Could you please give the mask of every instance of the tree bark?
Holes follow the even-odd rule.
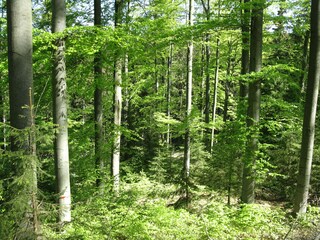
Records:
[[[96,183],[100,193],[102,194],[105,186],[105,160],[103,157],[104,132],[103,121],[103,99],[104,91],[102,85],[103,70],[102,66],[101,57],[101,52],[98,52],[95,57],[94,62],[95,83],[94,102],[94,108],[95,130],[95,161],[96,165],[97,175]],[[94,0],[94,26],[100,27],[102,23],[101,20],[101,0]]]
[[[121,87],[122,79],[122,61],[119,49],[117,49],[115,55],[115,61],[114,68],[115,66],[114,75],[115,86],[114,101],[114,118],[115,132],[113,149],[112,166],[112,175],[114,180],[113,184],[113,188],[115,195],[119,194],[120,180],[120,154],[121,134],[120,130],[121,124],[122,100],[122,85]],[[121,23],[122,15],[122,0],[115,0],[115,28],[118,28]]]
[[[254,203],[255,199],[254,193],[255,187],[255,173],[256,153],[258,149],[258,136],[259,132],[258,127],[260,116],[260,104],[261,92],[260,88],[261,84],[260,79],[254,79],[249,85],[248,107],[247,120],[247,126],[250,132],[247,141],[246,158],[244,162],[242,185],[242,189],[241,200],[245,203]],[[250,50],[250,72],[257,72],[261,71],[262,63],[262,52],[263,30],[263,14],[264,2],[258,0],[253,2],[252,17],[251,21]]]
[[[189,125],[191,111],[192,109],[192,80],[193,58],[193,40],[191,36],[191,39],[188,44],[187,57],[187,68],[186,91],[186,118],[187,124],[185,133],[184,154],[184,174],[185,188],[187,203],[189,200],[189,187],[190,167],[191,154],[190,147],[191,138],[190,133],[190,123]],[[189,0],[188,23],[189,27],[193,26],[193,12],[194,8],[193,4],[193,0]]]
[[[172,74],[171,70],[172,64],[173,45],[171,42],[169,49],[169,54],[167,64],[167,103],[167,117],[170,118],[171,116],[171,96]],[[168,122],[167,126],[166,143],[168,149],[170,146],[171,139],[170,132],[170,125]]]
[[[1,145],[1,149],[3,149],[5,151],[7,147],[6,130],[5,123],[6,125],[7,118],[5,109],[6,95],[6,91],[4,87],[1,88],[0,96],[1,120],[0,120],[3,124],[3,128],[1,132],[1,140],[2,144]],[[1,7],[1,18],[4,18],[4,3],[3,1],[0,7]],[[1,53],[5,51],[4,47],[2,46],[0,46],[1,49],[0,50]],[[1,72],[1,79],[0,77],[1,83],[4,82],[4,78],[2,78],[3,74]],[[2,27],[2,23],[0,26],[0,32],[4,31],[3,30]],[[1,85],[4,86],[4,84]]]
[[[306,213],[308,196],[310,184],[312,162],[314,145],[315,125],[317,105],[319,87],[320,71],[320,52],[319,48],[320,44],[320,29],[319,25],[320,21],[320,4],[318,0],[312,0],[311,7],[311,28],[309,69],[307,87],[304,115],[302,139],[300,160],[298,178],[293,211],[297,214],[302,214]]]
[[[218,36],[216,42],[216,66],[215,71],[214,90],[212,108],[212,119],[213,125],[211,130],[210,147],[210,152],[212,152],[213,147],[214,143],[215,127],[216,116],[217,100],[218,90],[219,76],[220,58],[220,36]]]
[[[8,59],[9,81],[10,122],[12,128],[24,131],[19,131],[19,135],[13,135],[11,139],[11,150],[15,152],[20,152],[20,157],[17,157],[15,165],[15,177],[24,184],[14,184],[11,190],[12,192],[11,201],[13,201],[13,208],[14,214],[20,218],[15,220],[17,228],[15,232],[15,238],[19,239],[24,238],[38,238],[39,226],[37,208],[37,172],[35,150],[35,141],[33,103],[33,80],[32,57],[33,50],[32,45],[32,10],[31,1],[25,0],[12,0],[7,2],[8,44]]]
[[[241,10],[241,20],[242,20],[241,24],[242,44],[241,65],[241,74],[244,75],[248,73],[249,72],[250,54],[249,48],[250,40],[249,33],[250,17],[250,10],[248,4],[251,0],[239,0],[244,3],[243,4],[243,10]],[[240,97],[242,100],[247,97],[248,93],[248,90],[247,83],[240,81]]]
[[[56,48],[54,51],[54,65],[52,81],[53,111],[53,121],[57,128],[55,135],[55,145],[54,149],[55,155],[56,178],[59,206],[59,222],[62,223],[71,221],[71,191],[70,187],[69,164],[68,130],[67,105],[67,92],[65,56],[65,39],[60,38],[55,41]],[[53,0],[52,5],[52,33],[58,33],[63,31],[66,27],[66,7],[65,0]]]
[[[210,34],[206,32],[205,37],[205,104],[204,108],[205,122],[208,125],[210,121],[210,79],[210,61],[211,57],[210,44]],[[210,1],[208,0],[206,2],[202,0],[202,5],[206,16],[206,20],[209,21],[210,19]],[[210,129],[206,129],[205,140],[205,144],[208,151],[211,151],[211,146]]]

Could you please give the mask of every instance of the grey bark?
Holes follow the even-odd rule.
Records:
[[[206,32],[205,39],[205,105],[204,109],[205,121],[206,124],[209,124],[210,120],[210,79],[210,62],[211,58],[210,43],[210,34]],[[203,0],[201,0],[204,11],[206,15],[206,20],[209,21],[210,19],[210,1],[208,0],[206,2]],[[205,143],[207,150],[211,151],[211,144],[210,129],[207,129],[205,137]]]
[[[94,108],[95,130],[95,161],[96,165],[97,175],[96,183],[100,193],[103,193],[104,188],[106,179],[105,178],[105,160],[103,156],[104,132],[103,134],[104,129],[103,124],[103,97],[104,93],[102,85],[103,70],[102,65],[101,58],[101,54],[102,53],[98,52],[95,57],[94,62],[95,83],[94,102]],[[101,26],[101,0],[94,0],[94,25],[98,27]]]
[[[220,58],[220,38],[218,35],[216,42],[216,65],[215,70],[214,89],[213,97],[212,110],[212,121],[213,125],[211,130],[210,147],[210,152],[212,151],[214,143],[215,127],[216,116],[217,100],[218,90],[219,76]]]
[[[67,105],[67,92],[65,56],[65,39],[60,38],[55,41],[56,48],[54,51],[52,86],[53,106],[53,121],[57,128],[55,135],[55,145],[54,149],[55,155],[55,159],[56,179],[59,207],[59,222],[62,223],[71,221],[71,191],[70,187],[69,164],[68,130]],[[52,5],[52,33],[58,33],[63,31],[66,27],[66,7],[65,0],[53,0]]]
[[[210,147],[210,151],[211,153],[213,148],[214,142],[215,129],[216,113],[217,104],[218,86],[219,78],[220,58],[220,35],[218,31],[218,34],[216,42],[216,65],[215,70],[214,89],[213,97],[212,110],[212,121],[213,125],[211,130]],[[219,0],[218,1],[218,20],[220,19],[221,5],[221,1]]]
[[[260,91],[261,84],[260,79],[254,79],[249,85],[248,107],[247,118],[247,126],[250,132],[247,141],[247,145],[246,154],[244,162],[243,172],[242,187],[241,200],[245,203],[254,203],[255,199],[254,191],[255,189],[255,173],[256,153],[258,149],[258,133],[259,135],[258,127],[260,116],[260,109],[261,89]],[[263,15],[264,1],[257,0],[253,2],[251,25],[250,46],[250,72],[257,72],[261,71],[262,63],[262,52],[263,30]]]
[[[121,134],[120,130],[121,124],[122,100],[122,61],[119,50],[116,50],[115,57],[115,62],[114,67],[115,65],[114,76],[115,85],[114,102],[114,119],[115,131],[113,151],[112,160],[112,165],[113,187],[114,193],[117,194],[119,193],[120,181],[120,154]],[[118,28],[121,23],[122,15],[122,0],[115,0],[115,28]]]
[[[310,185],[311,171],[313,155],[316,115],[320,74],[320,52],[319,48],[320,44],[320,4],[318,0],[312,0],[311,7],[311,27],[310,48],[309,69],[305,105],[303,126],[301,151],[298,176],[296,192],[294,202],[294,213],[298,214],[302,214],[306,213],[308,196],[309,189]]]
[[[173,45],[171,42],[169,50],[169,54],[167,64],[167,95],[167,117],[170,118],[171,116],[171,92],[172,78],[172,74],[171,70],[172,64],[173,46]],[[169,148],[170,144],[171,141],[169,140],[171,139],[170,132],[170,124],[167,124],[167,129],[166,140],[167,148]]]
[[[14,129],[25,130],[20,132],[19,136],[15,135],[11,137],[11,151],[20,151],[22,155],[21,159],[17,159],[15,170],[15,175],[24,183],[16,189],[12,189],[13,193],[12,199],[13,201],[13,208],[22,213],[15,212],[15,214],[22,214],[20,219],[15,219],[17,228],[15,234],[15,238],[20,239],[34,238],[38,239],[39,227],[37,208],[37,172],[35,150],[35,141],[33,103],[33,80],[32,57],[33,48],[32,47],[32,12],[31,1],[25,0],[12,0],[7,2],[8,43],[8,59],[9,81],[10,122],[11,125]],[[22,202],[16,199],[22,196],[24,196]]]
[[[6,127],[5,126],[7,119],[5,108],[6,97],[6,92],[4,88],[2,87],[1,89],[0,96],[1,120],[0,120],[3,124],[3,129],[1,135],[1,139],[2,143],[1,148],[4,150],[6,150],[7,146],[6,131]],[[4,18],[4,3],[2,0],[1,7],[1,17]],[[1,53],[5,51],[4,47],[2,46],[0,46],[1,50],[0,48]],[[1,75],[0,79],[2,83],[4,80]],[[2,25],[0,25],[0,32],[2,32]]]
[[[241,10],[241,20],[242,20],[241,24],[242,44],[241,65],[241,74],[244,75],[248,73],[249,71],[250,53],[249,49],[250,39],[250,33],[249,35],[250,27],[250,10],[248,4],[251,0],[239,0],[244,3],[243,4],[243,10]],[[243,99],[247,97],[248,93],[248,88],[247,83],[240,81],[240,98]]]
[[[187,57],[187,68],[186,91],[186,118],[187,124],[185,133],[184,152],[184,176],[186,196],[187,201],[189,201],[189,188],[190,166],[191,157],[190,144],[191,140],[190,131],[190,127],[189,120],[192,108],[192,83],[193,55],[193,40],[192,37],[188,44]],[[194,12],[193,0],[189,0],[188,22],[187,20],[187,22],[189,26],[193,26],[193,10]]]

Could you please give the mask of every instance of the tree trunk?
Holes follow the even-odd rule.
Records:
[[[226,72],[225,89],[225,93],[224,106],[223,117],[223,121],[226,122],[228,117],[228,109],[229,101],[230,87],[230,83],[229,78],[231,75],[231,71],[233,63],[232,62],[232,43],[230,39],[228,42],[229,49],[228,53],[227,68]]]
[[[250,41],[249,34],[250,10],[248,4],[251,0],[239,0],[244,3],[243,4],[243,10],[241,10],[241,18],[242,22],[241,23],[242,43],[241,65],[241,74],[244,75],[248,73],[249,71],[249,62],[250,57],[249,44]],[[240,96],[241,100],[242,100],[247,97],[248,93],[248,89],[247,84],[241,81],[240,82]]]
[[[122,98],[122,89],[121,85],[122,81],[122,60],[120,56],[120,51],[116,49],[115,57],[115,61],[114,68],[115,66],[114,75],[115,86],[114,101],[114,119],[115,131],[113,151],[112,166],[112,175],[114,180],[113,185],[113,189],[116,196],[119,192],[120,182],[120,152],[121,134],[120,130],[121,124]],[[121,23],[122,13],[122,0],[115,0],[115,28],[118,28]]]
[[[205,123],[208,125],[210,121],[210,60],[211,56],[210,47],[210,34],[206,32],[205,37],[205,108],[204,106]],[[206,4],[204,0],[201,0],[204,11],[206,15],[206,20],[209,21],[210,19],[210,2],[211,1],[207,0]],[[211,151],[211,139],[209,135],[210,135],[210,129],[207,129],[205,136],[205,144],[208,151]]]
[[[69,164],[68,132],[67,111],[67,93],[65,57],[65,39],[60,38],[55,41],[56,48],[54,52],[54,65],[52,82],[53,108],[53,121],[57,126],[57,131],[55,135],[55,145],[54,149],[55,155],[56,176],[57,186],[57,191],[59,198],[59,222],[62,223],[71,221],[71,192],[70,187]],[[52,5],[52,32],[55,33],[62,32],[66,27],[66,9],[65,0],[53,0]]]
[[[258,149],[258,136],[259,132],[258,127],[260,116],[260,103],[261,93],[260,86],[261,84],[260,79],[256,79],[249,84],[249,89],[247,121],[247,126],[250,132],[247,141],[246,158],[244,162],[242,189],[241,200],[245,203],[254,203],[255,198],[254,194],[255,186],[255,171],[256,153]],[[262,58],[263,24],[263,14],[264,2],[258,0],[253,2],[251,25],[250,64],[250,72],[260,72],[262,65]]]
[[[311,28],[309,69],[307,87],[304,115],[302,138],[300,161],[297,185],[294,203],[294,213],[298,214],[302,214],[306,213],[308,196],[308,193],[310,185],[311,169],[312,163],[314,142],[315,126],[317,104],[319,87],[320,69],[320,52],[319,48],[320,44],[320,29],[319,25],[320,21],[320,4],[318,0],[312,0],[311,9]]]
[[[37,208],[37,174],[35,150],[33,99],[33,91],[32,46],[32,12],[31,1],[25,0],[12,0],[7,2],[8,40],[8,59],[9,81],[10,120],[10,123],[13,129],[24,130],[19,132],[19,136],[15,135],[11,137],[11,150],[17,152],[21,152],[15,163],[15,176],[22,184],[17,183],[12,186],[12,196],[14,216],[19,216],[19,219],[14,219],[17,227],[15,234],[15,239],[30,238],[38,238],[39,226]]]
[[[1,119],[1,123],[3,123],[3,128],[1,132],[1,140],[2,144],[1,145],[1,149],[3,149],[5,151],[7,147],[6,130],[5,123],[6,125],[6,120],[7,120],[5,108],[6,97],[6,91],[4,87],[2,87],[1,88],[0,97]],[[4,18],[4,3],[3,1],[0,7],[1,7],[1,18]],[[5,81],[3,77],[3,73],[1,73],[1,79],[0,77],[1,83]],[[1,53],[5,51],[6,49],[2,46],[0,46],[1,49],[0,50]],[[3,31],[2,27],[2,23],[0,26],[0,32],[2,32]],[[2,84],[2,86],[3,86],[6,84]]]
[[[191,139],[190,132],[190,126],[189,124],[191,111],[192,109],[192,80],[193,58],[193,40],[192,37],[188,44],[187,59],[187,70],[186,93],[186,118],[187,124],[185,133],[184,154],[184,178],[186,197],[188,203],[189,200],[189,188],[190,166],[191,155],[190,146]],[[193,26],[193,0],[189,0],[188,24],[190,27]]]
[[[95,57],[94,62],[95,83],[94,102],[94,107],[95,129],[95,158],[96,168],[98,176],[97,177],[96,183],[100,193],[103,194],[106,179],[105,178],[105,160],[103,156],[104,133],[103,120],[103,97],[104,93],[102,85],[103,69],[102,70],[101,54],[102,53],[98,52]],[[101,26],[101,0],[94,0],[94,25],[98,27]]]
[[[212,109],[212,118],[213,126],[211,130],[210,147],[210,151],[211,153],[213,148],[214,142],[215,126],[216,116],[217,100],[218,90],[219,74],[220,56],[220,38],[218,35],[216,43],[216,63],[215,74],[214,87],[214,91]]]
[[[171,116],[171,93],[172,75],[171,71],[172,63],[173,45],[172,43],[170,44],[169,53],[167,65],[167,95],[167,117],[170,118]],[[170,125],[168,122],[167,126],[166,143],[168,149],[170,146]]]

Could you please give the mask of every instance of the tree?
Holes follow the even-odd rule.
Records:
[[[192,107],[192,83],[193,55],[193,41],[192,36],[190,41],[189,39],[187,54],[187,67],[186,90],[186,118],[187,124],[185,133],[184,148],[184,176],[186,196],[187,201],[189,201],[189,187],[190,167],[191,153],[190,148],[191,148],[190,144],[191,140],[190,131],[190,124],[189,124]],[[193,0],[189,0],[189,4],[188,19],[187,23],[191,28],[193,25],[193,12],[194,8],[193,4]]]
[[[167,87],[166,91],[167,111],[167,117],[170,118],[171,116],[171,96],[172,78],[172,70],[173,52],[173,45],[174,44],[170,43],[169,51],[169,55],[167,59]],[[166,141],[167,147],[169,150],[171,140],[170,125],[168,122],[167,126]]]
[[[261,79],[255,79],[249,83],[248,109],[247,116],[247,126],[250,132],[248,136],[247,143],[247,150],[244,163],[241,200],[245,203],[254,203],[255,198],[254,194],[255,186],[255,170],[256,154],[258,150],[258,126],[260,117]],[[257,72],[261,71],[262,63],[263,19],[263,15],[264,1],[258,0],[253,1],[253,5],[251,21],[250,50],[250,72]]]
[[[205,104],[204,108],[205,122],[207,124],[209,124],[210,120],[210,71],[210,60],[211,56],[210,45],[209,46],[210,40],[210,34],[206,32],[205,37]],[[206,18],[207,21],[210,21],[210,1],[208,0],[205,4],[204,0],[201,0],[202,4]],[[209,136],[209,128],[206,134],[205,138],[207,150],[211,151],[212,147],[211,146],[211,139]]]
[[[0,94],[0,122],[5,124],[7,120],[6,112],[5,107],[6,97],[5,99],[6,93],[4,87],[1,87]],[[2,131],[1,131],[0,137],[1,136],[2,145],[1,148],[4,150],[6,150],[7,143],[6,134],[6,129],[4,126]],[[4,18],[5,6],[5,4],[2,0],[0,5],[1,11],[1,18]],[[3,46],[4,44],[0,46],[0,55],[5,54],[5,46]],[[0,33],[1,38],[4,31],[2,24],[1,22],[0,24]],[[0,77],[1,83],[5,81],[4,75],[1,68],[1,79]]]
[[[114,82],[115,86],[114,99],[114,118],[115,132],[113,149],[112,164],[112,174],[114,181],[114,191],[116,194],[119,192],[120,176],[120,154],[121,134],[120,129],[121,125],[122,99],[122,85],[121,87],[122,79],[122,60],[120,55],[120,51],[118,48],[115,53],[114,74]],[[115,0],[115,19],[114,23],[116,29],[120,27],[121,22],[122,18],[122,0]]]
[[[241,23],[242,43],[241,66],[241,74],[247,74],[249,71],[250,54],[249,49],[249,40],[250,42],[249,35],[249,25],[250,20],[249,16],[250,14],[250,10],[248,6],[249,0],[240,0],[241,3],[243,3],[243,7],[241,10]],[[243,98],[247,97],[248,91],[246,83],[240,82],[240,97]]]
[[[216,112],[218,100],[218,88],[219,78],[220,58],[220,34],[218,30],[218,35],[216,41],[216,59],[215,63],[216,63],[215,69],[214,88],[213,96],[212,111],[212,119],[213,125],[211,129],[210,148],[210,153],[212,150],[214,142],[215,128],[216,116]],[[221,3],[221,2],[222,1],[218,0],[218,20],[220,19]]]
[[[16,238],[36,238],[39,230],[39,224],[37,215],[37,171],[35,151],[34,124],[33,101],[33,80],[32,57],[33,48],[32,43],[32,12],[31,1],[25,0],[13,0],[7,2],[8,36],[8,50],[9,90],[10,112],[10,125],[19,132],[11,138],[11,150],[16,153],[14,174],[18,180],[17,185],[11,189],[13,195],[11,201],[13,201],[13,214],[22,214],[14,219],[17,223]]]
[[[101,54],[102,53],[98,52],[95,57],[94,64],[95,79],[94,105],[95,132],[95,155],[96,169],[98,173],[97,182],[97,187],[103,190],[105,178],[104,180],[105,162],[103,156],[103,144],[104,140],[103,127],[103,98],[104,92],[102,88],[102,83],[103,71],[101,58]],[[94,25],[98,27],[101,26],[101,0],[94,0]]]
[[[297,214],[302,214],[306,213],[308,196],[309,189],[310,185],[311,171],[314,144],[315,126],[319,86],[320,72],[320,49],[319,51],[320,43],[320,3],[316,0],[312,0],[311,5],[311,25],[310,48],[309,68],[304,115],[302,135],[302,139],[299,169],[293,212]]]
[[[55,147],[54,145],[56,174],[57,191],[59,198],[59,222],[71,222],[71,191],[70,187],[69,164],[68,132],[67,103],[67,92],[65,56],[65,40],[58,36],[55,42],[54,59],[54,65],[52,82],[53,110],[53,122],[58,126],[55,135]],[[53,0],[52,5],[52,33],[61,33],[66,27],[66,9],[65,0]]]

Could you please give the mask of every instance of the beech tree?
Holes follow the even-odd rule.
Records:
[[[239,0],[242,4],[241,13],[241,23],[242,43],[241,64],[241,74],[246,74],[249,72],[250,56],[249,46],[250,38],[250,9],[248,5],[248,3],[251,1],[247,0]],[[241,82],[240,83],[240,97],[243,98],[247,97],[248,93],[248,87],[245,83]]]
[[[26,128],[20,129],[6,125],[15,118],[0,122],[0,128],[8,131],[0,139],[0,144],[8,148],[0,150],[0,239],[39,238],[37,214],[42,221],[41,237],[48,239],[191,239],[294,238],[306,232],[299,219],[293,223],[298,226],[291,231],[292,219],[286,216],[286,204],[277,205],[277,201],[288,202],[295,196],[296,174],[298,168],[304,97],[305,91],[301,93],[302,69],[307,68],[308,42],[306,38],[309,0],[283,0],[274,1],[256,0],[204,0],[183,2],[171,0],[129,1],[73,0],[67,1],[31,1],[33,8],[33,86],[22,94],[17,92],[23,88],[20,83],[10,90],[10,101],[15,104],[24,99],[18,108],[21,121],[30,121]],[[314,161],[311,183],[305,183],[309,175],[308,168],[311,162],[302,162],[298,187],[303,186],[303,190],[296,191],[296,197],[302,192],[309,197],[310,211],[307,217],[316,223],[318,218],[317,198],[320,187],[320,168],[318,162]],[[8,114],[9,103],[6,44],[0,44],[0,103]],[[6,13],[0,19],[0,41],[6,40]],[[17,75],[24,71],[20,63],[10,64],[10,71]],[[27,34],[21,34],[13,47],[23,44]],[[313,158],[318,160],[320,152],[315,140]],[[70,189],[72,189],[72,224],[62,224],[71,221],[70,206]],[[262,20],[265,25],[266,36],[262,38]],[[264,39],[263,66],[261,53],[262,39]],[[57,174],[57,191],[54,182],[54,168]],[[259,202],[255,204],[241,204],[254,202],[256,191]],[[29,12],[20,12],[14,18],[20,18]],[[13,26],[15,31],[24,25],[20,23]],[[30,79],[25,72],[21,82]],[[214,144],[210,139],[214,125]],[[68,91],[66,94],[66,75],[68,80]],[[313,145],[304,141],[303,147]],[[307,194],[304,186],[311,186]],[[312,61],[318,61],[314,52]],[[248,105],[247,100],[249,84],[250,88]],[[51,105],[57,110],[54,116]],[[307,108],[314,104],[308,101]],[[242,203],[236,200],[241,195]],[[121,173],[121,195],[119,190]],[[268,16],[262,19],[262,12]],[[17,53],[17,59],[24,54]],[[260,105],[260,91],[263,101]],[[7,142],[10,136],[14,142]],[[56,217],[60,213],[58,224]]]
[[[5,124],[7,120],[6,112],[5,110],[5,106],[6,92],[4,87],[2,87],[0,91],[0,114],[0,122]],[[1,147],[4,150],[6,150],[7,143],[6,134],[6,128],[4,127],[0,134],[1,138],[0,138],[3,143]],[[4,18],[5,8],[4,10],[5,5],[3,1],[2,1],[0,6],[1,8],[1,18]],[[0,52],[1,54],[5,54],[5,48],[4,44],[0,46]],[[1,70],[1,74],[0,81],[3,82],[4,82],[4,75]],[[4,31],[3,26],[4,25],[0,24],[0,33],[2,33]]]
[[[102,88],[102,83],[103,71],[100,50],[96,55],[94,60],[95,64],[94,68],[95,76],[95,82],[94,103],[94,107],[95,129],[95,153],[96,169],[98,174],[97,181],[97,186],[103,190],[105,179],[104,180],[105,172],[105,163],[103,155],[104,134],[103,131],[103,98],[104,92]],[[94,0],[94,25],[98,27],[102,25],[101,16],[101,0]]]
[[[260,117],[261,81],[260,79],[255,79],[249,83],[248,107],[247,118],[247,126],[249,129],[250,133],[247,140],[247,152],[245,158],[243,172],[242,187],[241,200],[245,203],[254,203],[255,198],[254,194],[255,188],[255,170],[256,154],[258,150],[258,136],[259,132],[258,127]],[[253,4],[251,20],[250,49],[250,72],[257,72],[261,71],[262,63],[263,18],[264,1],[256,0]]]
[[[54,61],[54,65],[52,82],[53,108],[53,121],[57,126],[55,137],[55,147],[54,145],[55,159],[56,175],[57,191],[59,199],[59,221],[62,223],[71,221],[71,192],[70,187],[69,164],[68,130],[67,103],[67,92],[65,54],[65,40],[60,37],[55,40]],[[52,0],[52,33],[62,33],[66,27],[66,7],[65,0]]]
[[[115,53],[114,74],[114,118],[115,132],[113,148],[112,165],[112,174],[114,181],[114,191],[116,194],[119,192],[120,176],[120,150],[121,134],[120,129],[121,125],[122,105],[122,85],[121,87],[122,79],[122,59],[120,55],[120,51],[118,48]],[[115,0],[115,13],[114,22],[115,28],[119,28],[121,23],[122,18],[122,14],[123,2],[120,0]]]
[[[315,126],[317,107],[318,94],[319,90],[320,68],[320,49],[319,51],[320,43],[320,4],[318,0],[312,0],[311,7],[311,21],[310,52],[309,67],[304,114],[302,136],[302,140],[300,158],[298,177],[293,211],[297,214],[302,214],[306,213],[307,207],[308,196],[310,185],[311,171],[313,155],[314,145]]]
[[[10,122],[11,126],[17,132],[11,139],[11,151],[16,152],[14,174],[17,179],[15,183],[19,186],[13,186],[11,190],[13,195],[10,200],[13,201],[13,210],[16,215],[16,226],[15,239],[28,238],[36,238],[39,231],[39,226],[37,208],[37,169],[35,151],[33,100],[33,79],[32,56],[33,49],[32,40],[32,12],[31,1],[25,0],[13,0],[7,2],[8,38],[8,59],[9,81]]]
[[[190,131],[190,125],[189,120],[192,108],[192,87],[193,53],[193,40],[192,36],[188,43],[187,56],[187,67],[186,90],[186,120],[187,124],[185,133],[184,146],[184,179],[185,183],[186,197],[187,201],[189,201],[189,187],[190,167],[191,153],[190,148],[191,148],[190,144],[191,140]],[[194,12],[193,0],[189,0],[188,13],[188,21],[187,19],[188,26],[192,27],[193,25],[193,10]]]

